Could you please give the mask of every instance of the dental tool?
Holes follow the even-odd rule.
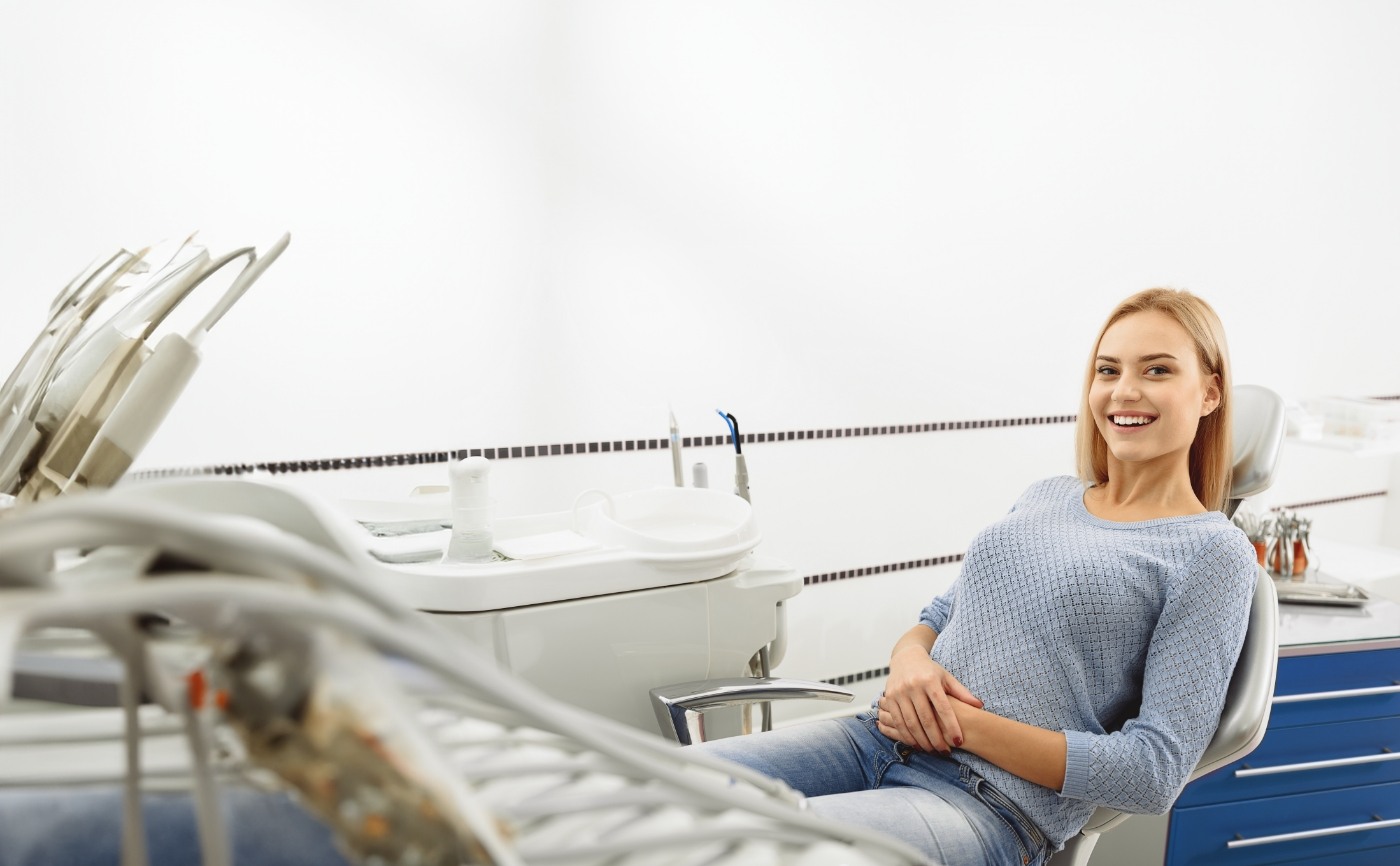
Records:
[[[207,251],[186,241],[154,267],[135,258],[118,275],[139,274],[140,293],[119,312],[56,354],[38,385],[25,418],[33,427],[36,435],[19,437],[18,457],[39,452],[28,478],[4,479],[22,501],[38,500],[75,488],[112,486],[127,470],[181,394],[200,361],[198,346],[216,323],[287,246],[290,236],[284,235],[260,256],[252,247],[240,249],[211,263]],[[153,348],[148,342],[156,329],[193,290],[218,271],[242,257],[249,260],[219,300],[188,334],[169,333]]]
[[[748,475],[745,458],[742,452],[742,443],[737,420],[733,415],[717,409],[717,413],[727,421],[736,453],[735,466],[735,482],[734,493],[747,501],[751,502],[749,488]]]
[[[95,266],[90,266],[61,293],[48,327],[40,335],[0,391],[0,490],[8,494],[17,493],[22,480],[22,467],[42,445],[46,432],[37,420],[53,380],[70,357],[95,310],[120,291],[119,280],[140,263],[140,255],[123,250]]]
[[[254,254],[219,301],[188,335],[168,334],[157,344],[101,427],[71,479],[85,487],[106,487],[116,483],[154,434],[184,390],[201,360],[199,347],[208,332],[287,247],[291,237],[286,233],[262,255]],[[197,286],[222,265],[239,257],[234,253],[195,280]]]
[[[672,460],[675,487],[685,487],[682,468],[681,451],[681,445],[678,424],[673,410],[670,410],[670,443],[669,447]]]

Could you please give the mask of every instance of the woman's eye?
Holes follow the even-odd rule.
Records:
[[[1165,375],[1169,373],[1169,369],[1161,365],[1155,365],[1148,368],[1147,372],[1151,375]]]
[[[1109,366],[1101,366],[1096,369],[1096,374],[1102,376],[1112,376],[1117,374],[1117,369]]]

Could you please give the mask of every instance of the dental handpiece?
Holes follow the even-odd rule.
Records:
[[[670,450],[673,466],[674,486],[681,487],[685,486],[681,455],[681,444],[677,422],[673,412],[670,412]]]

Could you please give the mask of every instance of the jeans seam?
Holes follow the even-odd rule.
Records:
[[[885,775],[892,766],[897,763],[903,763],[907,760],[908,752],[901,752],[900,744],[895,743],[893,751],[878,746],[875,752],[877,759],[872,765],[873,779],[873,787],[877,788],[881,786]],[[862,713],[858,717],[865,716],[861,720],[871,734],[877,738],[877,743],[883,736],[879,731],[873,714],[869,715]]]
[[[1031,863],[1031,853],[1022,841],[1021,836],[1008,818],[995,808],[990,801],[994,801],[1015,817],[1016,823],[1022,827],[1042,851],[1047,843],[1042,833],[1029,820],[1012,801],[989,783],[979,777],[977,781],[975,793],[1015,835],[1022,854],[1023,863]]]

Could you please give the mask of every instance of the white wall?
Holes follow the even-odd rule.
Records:
[[[1231,333],[1237,381],[1263,383],[1287,395],[1397,395],[1400,245],[1399,7],[1385,2],[1078,3],[770,2],[399,2],[56,2],[7,8],[0,35],[0,254],[5,262],[0,370],[19,359],[58,288],[93,256],[198,230],[216,252],[293,233],[292,247],[209,338],[207,362],[137,468],[200,467],[455,449],[664,437],[669,404],[687,436],[722,435],[715,407],[734,413],[747,433],[1072,415],[1088,344],[1112,302],[1149,284],[1189,287],[1213,301]],[[1034,477],[1071,470],[1069,424],[755,444],[747,450],[767,550],[812,575],[955,554]],[[882,667],[889,643],[956,568],[941,566],[813,585],[792,605],[796,638],[784,673],[823,679]],[[1291,445],[1270,505],[1345,499],[1312,509],[1319,535],[1400,544],[1394,494],[1393,462]],[[584,487],[623,489],[670,481],[665,452],[506,460],[495,475],[504,511],[561,509]],[[332,495],[390,494],[443,477],[439,465],[292,476]],[[690,451],[724,476],[726,448]]]

